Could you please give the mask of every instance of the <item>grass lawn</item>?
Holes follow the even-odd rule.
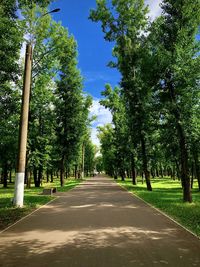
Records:
[[[151,192],[147,191],[145,183],[143,185],[139,179],[138,185],[132,185],[131,180],[127,178],[126,182],[118,181],[118,183],[129,191],[138,196],[155,207],[159,209],[184,226],[200,237],[200,193],[197,188],[197,184],[194,182],[194,188],[192,191],[193,199],[193,203],[189,204],[190,203],[183,203],[182,198],[182,189],[179,181],[174,181],[169,178],[159,179],[156,178],[151,180],[152,184],[153,191]]]
[[[38,188],[35,188],[33,184],[30,189],[25,188],[24,193],[24,207],[22,208],[16,208],[12,206],[12,202],[11,201],[13,197],[14,191],[14,184],[8,184],[8,188],[3,188],[1,184],[0,187],[0,231],[4,229],[18,220],[27,215],[36,209],[45,204],[51,200],[52,200],[56,197],[52,196],[42,195],[43,188],[47,188],[56,187],[58,192],[63,192],[67,191],[71,189],[81,182],[83,180],[68,179],[65,181],[65,185],[62,187],[60,187],[60,183],[58,179],[55,179],[53,183],[45,183],[44,181],[42,187]]]

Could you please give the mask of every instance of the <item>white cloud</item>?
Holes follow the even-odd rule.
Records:
[[[92,124],[92,129],[91,136],[92,142],[98,146],[100,145],[99,140],[97,136],[98,133],[97,128],[99,126],[103,126],[108,123],[111,123],[112,121],[112,116],[109,110],[104,107],[100,105],[99,101],[101,100],[99,99],[95,99],[94,98],[93,103],[90,109],[90,116],[96,116],[96,118],[94,122]]]
[[[161,0],[145,0],[145,3],[150,6],[149,7],[150,12],[149,15],[151,18],[151,20],[153,20],[158,16],[161,14],[162,10],[160,6],[160,3],[163,1]]]

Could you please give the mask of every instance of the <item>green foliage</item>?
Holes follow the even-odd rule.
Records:
[[[20,69],[18,65],[20,50],[22,39],[22,31],[19,23],[15,14],[17,9],[15,1],[9,1],[1,1],[0,6],[0,40],[1,38],[0,47],[0,114],[1,118],[0,127],[0,166],[2,169],[2,179],[6,188],[7,184],[7,180],[8,170],[15,166],[15,151],[17,147],[17,135],[16,133],[18,129],[19,109],[19,101],[18,80],[18,76],[20,72]]]
[[[27,8],[32,9],[34,5],[39,5],[41,7],[47,7],[50,3],[54,1],[55,0],[30,0],[32,1],[28,0],[19,0],[18,3],[19,1],[19,6],[23,8],[24,7],[29,7]]]
[[[114,142],[114,134],[113,136],[114,130],[111,124],[108,124],[103,127],[98,127],[98,132],[99,130],[98,137],[100,140],[101,145],[101,149],[100,151],[102,155],[102,158],[103,168],[107,174],[111,176],[115,176],[116,174],[116,156],[115,158],[116,148]]]
[[[89,112],[89,108],[92,103],[91,97],[84,95],[82,89],[82,78],[78,69],[77,68],[77,63],[76,58],[77,54],[76,47],[76,42],[72,36],[68,36],[68,32],[64,28],[60,30],[64,33],[64,38],[62,46],[59,52],[60,72],[60,78],[57,82],[56,99],[56,119],[57,125],[56,129],[57,137],[58,148],[60,152],[61,170],[62,168],[61,175],[63,177],[65,170],[65,166],[69,167],[72,162],[76,162],[76,165],[78,165],[80,159],[79,154],[84,137],[87,132],[88,118]],[[61,35],[57,32],[58,36]]]
[[[134,177],[134,168],[140,173],[144,173],[148,190],[152,190],[150,182],[150,176],[163,175],[163,170],[170,172],[173,177],[177,176],[181,178],[183,187],[183,200],[191,203],[190,184],[190,176],[197,178],[200,187],[199,142],[200,137],[198,133],[198,116],[196,112],[199,107],[199,41],[195,37],[199,33],[200,15],[200,1],[180,1],[164,0],[162,4],[163,14],[152,23],[147,20],[147,9],[142,0],[134,0],[128,1],[118,0],[114,1],[98,0],[96,10],[91,10],[90,19],[95,22],[101,21],[105,39],[110,42],[114,42],[113,55],[117,62],[110,62],[109,66],[118,68],[122,76],[121,83],[120,96],[126,111],[128,134],[127,140],[130,147],[128,155],[131,159],[132,176]],[[111,89],[107,88],[105,92],[106,99],[101,102],[112,111],[114,125],[119,111],[113,108],[108,101],[108,96],[112,95]],[[120,154],[121,145],[116,147],[115,153]],[[114,126],[113,137],[115,139],[116,130]],[[129,175],[130,165],[127,174]],[[123,141],[122,136],[119,140]]]
[[[87,177],[88,175],[92,176],[94,172],[96,162],[95,161],[95,157],[97,150],[96,145],[94,145],[90,139],[89,135],[86,140],[84,142],[85,151],[84,168]]]
[[[127,126],[128,122],[126,115],[124,102],[123,99],[120,94],[120,89],[116,87],[116,88],[112,89],[110,85],[107,84],[104,91],[103,90],[102,95],[106,98],[102,100],[101,99],[100,103],[111,111],[112,115],[112,121],[114,126],[113,131],[113,139],[114,151],[113,149],[114,154],[113,156],[115,159],[115,171],[116,173],[115,175],[116,177],[118,172],[122,178],[123,179],[124,179],[125,173],[126,168],[128,168],[130,151],[129,148],[129,144],[130,144],[128,128]]]
[[[4,186],[7,187],[8,172],[14,168],[17,151],[17,129],[19,122],[20,98],[23,80],[23,74],[22,70],[24,67],[19,60],[20,48],[24,41],[30,43],[33,48],[32,81],[31,86],[31,95],[29,121],[26,179],[27,183],[30,176],[34,176],[35,186],[40,187],[44,171],[52,175],[53,172],[63,171],[60,163],[63,157],[65,158],[63,163],[69,175],[74,164],[78,164],[81,170],[81,147],[88,132],[88,128],[90,123],[89,116],[89,108],[92,101],[91,97],[84,95],[82,89],[82,78],[78,69],[76,60],[77,54],[77,46],[73,36],[69,35],[68,30],[59,23],[53,21],[51,16],[48,12],[48,6],[51,1],[24,1],[22,0],[17,3],[14,1],[3,1],[0,5],[0,36],[2,41],[0,45],[0,60],[6,64],[1,64],[0,69],[0,80],[1,84],[0,99],[1,124],[0,125],[0,155],[1,181],[4,181]],[[17,7],[22,15],[23,19],[19,19],[16,15]],[[91,155],[87,154],[88,158],[95,156],[91,148]]]
[[[117,62],[111,65],[117,67],[122,74],[121,89],[125,105],[128,121],[130,138],[129,138],[132,144],[132,150],[129,154],[133,158],[137,147],[141,145],[141,155],[143,170],[145,174],[148,190],[152,190],[150,183],[147,151],[148,127],[148,117],[149,89],[145,81],[143,71],[145,62],[144,58],[146,53],[145,40],[145,36],[144,34],[147,29],[147,17],[146,15],[148,10],[144,5],[144,1],[140,0],[119,1],[112,1],[112,5],[109,7],[107,1],[97,1],[97,9],[91,11],[90,18],[95,22],[100,21],[102,24],[102,29],[105,34],[105,39],[109,41],[114,41],[115,45],[113,50],[113,54],[116,58]],[[123,142],[123,139],[117,143]]]
[[[104,168],[103,163],[103,157],[101,156],[97,156],[95,159],[96,171],[99,173],[103,172]]]
[[[16,18],[16,9],[17,9],[15,1],[11,0],[6,1],[2,0],[0,4],[0,41],[1,39],[0,46],[0,60],[3,64],[0,65],[0,78],[1,90],[3,90],[2,86],[7,82],[13,82],[17,80],[17,76],[19,73],[19,69],[18,65],[19,55],[22,39],[22,32],[19,21]]]
[[[200,18],[199,14],[200,6],[199,1],[176,1],[176,3],[172,1],[163,1],[162,7],[163,9],[163,16],[153,24],[150,39],[154,47],[153,55],[157,61],[160,61],[159,66],[157,69],[158,77],[157,83],[160,86],[155,86],[156,93],[159,97],[159,100],[161,104],[160,108],[162,119],[168,126],[171,125],[176,132],[178,155],[180,159],[180,174],[184,189],[184,200],[191,202],[190,191],[189,162],[188,146],[193,147],[193,138],[190,138],[192,131],[197,132],[193,127],[192,129],[193,111],[193,106],[198,106],[199,86],[199,76],[200,72],[199,65],[199,45],[195,37],[199,28]],[[196,159],[196,174],[198,181],[199,179],[198,164]],[[196,11],[194,16],[194,9],[198,10]],[[194,154],[194,150],[191,154]]]

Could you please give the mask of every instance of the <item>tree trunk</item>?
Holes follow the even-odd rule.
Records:
[[[35,187],[36,187],[37,175],[37,170],[34,166],[33,173],[33,175]]]
[[[77,167],[78,169],[78,167],[76,163],[74,172],[75,174],[75,179],[79,178],[78,177]]]
[[[51,170],[51,175],[50,173],[51,177],[51,183],[53,183],[53,170]]]
[[[29,171],[27,174],[27,188],[29,188],[30,190],[31,186],[31,173]]]
[[[117,180],[118,178],[118,174],[116,170],[114,173],[114,179]]]
[[[147,189],[148,191],[152,191],[152,189],[150,179],[150,173],[148,169],[147,158],[146,149],[145,140],[143,135],[141,132],[141,143],[142,153],[143,169],[145,177],[146,185],[147,185]]]
[[[141,175],[142,179],[142,184],[144,184],[144,175],[143,171]]]
[[[38,178],[39,188],[41,184],[42,184],[43,176],[43,167],[41,166],[40,165],[38,174]]]
[[[191,174],[191,189],[193,189],[194,175],[194,164],[192,161]]]
[[[60,182],[61,188],[64,184],[65,170],[65,166],[64,165],[65,161],[65,157],[63,155],[61,160],[60,175]]]
[[[183,188],[183,198],[184,202],[192,202],[192,198],[190,186],[190,181],[188,165],[188,154],[186,146],[185,138],[183,130],[181,124],[177,122],[177,130],[179,134],[179,144],[180,148],[181,164],[181,177]]]
[[[172,179],[175,180],[175,167],[173,163],[172,170]]]
[[[176,175],[178,179],[179,181],[181,176],[180,171],[180,167],[177,159],[175,159],[176,169],[176,174],[178,175]]]
[[[1,183],[3,183],[3,179],[4,173],[3,175],[3,170],[2,168],[1,175]]]
[[[176,97],[175,95],[173,81],[172,83],[171,78],[170,76],[170,81],[168,85],[169,87],[169,93],[172,106],[171,112],[174,115],[176,128],[177,132],[177,136],[179,141],[180,154],[181,170],[181,178],[183,189],[183,201],[191,203],[192,202],[192,198],[190,185],[190,181],[188,163],[188,154],[185,135],[181,122],[181,117],[180,112],[176,104]]]
[[[12,168],[9,172],[9,183],[12,183]]]
[[[156,167],[156,177],[159,177],[159,174],[158,167]]]
[[[38,178],[38,171],[36,167],[35,166],[33,171],[34,179],[35,188],[36,186],[37,188],[41,186],[40,185]]]
[[[6,188],[7,188],[7,184],[8,174],[8,165],[6,161],[3,167],[3,187]]]
[[[160,175],[163,179],[163,168],[161,164],[160,165]]]
[[[155,175],[154,168],[151,168],[151,174],[152,178],[155,178]]]
[[[131,164],[131,170],[132,184],[135,185],[137,184],[137,181],[135,167],[135,160],[133,156],[132,155]]]
[[[48,184],[49,181],[49,171],[47,169],[46,174],[46,178]]]
[[[199,164],[197,151],[196,150],[193,152],[194,162],[195,172],[198,183],[198,186],[200,192],[200,168]]]
[[[125,181],[125,177],[124,172],[123,170],[120,171],[121,181]]]
[[[25,168],[25,177],[24,177],[24,184],[27,185],[28,182],[28,168],[27,167]],[[27,165],[26,165],[27,166]]]

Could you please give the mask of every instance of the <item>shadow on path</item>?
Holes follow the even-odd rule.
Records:
[[[200,241],[192,235],[161,214],[130,194],[108,178],[99,176],[81,184],[71,191],[64,193],[60,192],[57,199],[42,208],[7,230],[0,235],[0,266],[5,267],[16,267],[22,265],[26,265],[30,267],[60,267],[64,266],[69,267],[120,267],[145,266],[149,267],[154,266],[171,266],[175,267],[180,266],[200,266]]]

